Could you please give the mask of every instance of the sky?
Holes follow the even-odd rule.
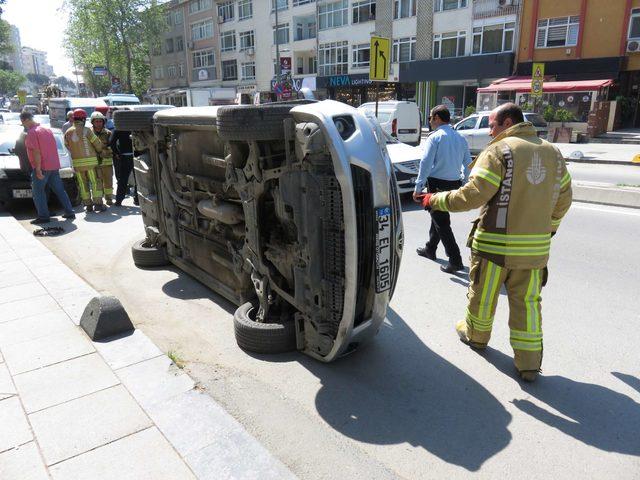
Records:
[[[63,45],[63,38],[64,30],[68,22],[68,16],[60,10],[64,0],[8,0],[3,6],[2,18],[20,29],[21,46],[27,46],[47,52],[49,64],[53,66],[55,75],[64,75],[71,79],[75,80],[73,73],[73,63],[66,55]]]

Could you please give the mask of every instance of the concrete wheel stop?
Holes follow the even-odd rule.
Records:
[[[89,337],[94,341],[98,341],[106,339],[110,337],[121,336],[129,332],[133,332],[135,329],[127,313],[119,300],[113,296],[96,296],[89,301],[83,313],[80,321],[80,325]]]

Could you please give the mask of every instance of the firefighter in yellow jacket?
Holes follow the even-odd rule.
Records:
[[[84,125],[88,114],[80,108],[73,111],[73,125],[64,134],[65,145],[70,153],[82,202],[87,212],[106,210],[102,200],[102,184],[96,172],[98,161],[97,155],[102,149],[102,144],[93,131]]]
[[[422,200],[423,206],[437,210],[453,212],[465,211],[481,207],[480,215],[474,224],[468,244],[471,248],[470,282],[466,318],[455,326],[462,341],[475,348],[484,349],[489,341],[500,288],[505,285],[509,301],[510,342],[514,352],[514,362],[521,378],[527,381],[534,381],[541,367],[543,346],[540,288],[545,284],[551,239],[572,202],[571,179],[561,153],[551,144],[538,138],[534,126],[524,120],[521,108],[511,103],[500,106],[491,113],[489,119],[490,134],[494,138],[477,159],[470,174],[469,182],[458,190],[425,195]]]
[[[94,111],[91,115],[90,120],[93,132],[98,138],[102,145],[102,151],[98,153],[98,165],[96,168],[97,176],[102,181],[104,197],[108,206],[113,204],[113,166],[112,151],[110,147],[111,139],[111,131],[105,128],[106,118],[100,111]]]

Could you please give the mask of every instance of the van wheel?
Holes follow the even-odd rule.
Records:
[[[246,303],[237,309],[234,315],[234,326],[235,336],[238,346],[244,350],[256,353],[270,354],[290,352],[296,349],[296,344],[295,323],[293,318],[289,319],[282,323],[278,322],[265,323],[257,322],[253,319],[255,316],[255,309],[251,303]]]
[[[167,265],[169,262],[166,251],[164,247],[153,246],[149,245],[147,239],[137,241],[132,247],[132,256],[135,265],[139,267],[158,267]]]
[[[128,110],[116,110],[113,114],[114,125],[116,130],[129,131],[151,131],[153,127],[152,119],[157,110],[146,110],[142,111]]]
[[[296,104],[275,104],[251,107],[222,107],[218,109],[217,118],[217,128],[219,137],[225,141],[249,141],[254,140],[259,141],[278,140],[284,138],[284,120],[289,117],[289,112]]]

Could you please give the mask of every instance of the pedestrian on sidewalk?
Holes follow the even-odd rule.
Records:
[[[121,205],[129,189],[129,178],[133,169],[133,160],[134,154],[130,131],[116,130],[113,131],[111,146],[114,153],[114,167],[117,183],[115,206],[121,206]],[[134,203],[138,205],[137,187],[134,192]]]
[[[514,351],[514,362],[521,378],[527,381],[535,381],[542,362],[543,342],[540,293],[547,280],[547,269],[551,240],[572,202],[571,178],[562,155],[555,146],[539,138],[533,124],[524,121],[522,110],[516,104],[508,103],[493,110],[489,117],[490,135],[494,138],[477,159],[471,172],[469,182],[458,190],[424,195],[423,205],[435,211],[450,212],[466,211],[483,207],[468,238],[472,250],[466,320],[458,321],[456,329],[461,340],[474,348],[484,349],[489,342],[500,289],[505,284],[509,302],[510,343]]]
[[[64,135],[65,145],[70,153],[82,202],[88,214],[94,211],[100,212],[106,210],[102,198],[103,193],[101,180],[98,176],[96,170],[98,163],[97,155],[102,149],[102,143],[91,130],[85,126],[87,114],[83,109],[76,109],[73,113],[73,125]]]
[[[104,197],[107,205],[111,206],[113,202],[113,153],[110,146],[112,134],[111,131],[105,128],[106,118],[100,111],[94,111],[91,115],[90,120],[93,132],[102,144],[102,150],[97,154],[98,164],[96,168],[97,174],[102,182]]]
[[[75,215],[69,198],[59,174],[60,164],[56,142],[51,130],[42,126],[33,120],[33,114],[25,111],[20,114],[21,124],[26,130],[25,146],[27,150],[27,154],[32,170],[31,175],[33,200],[37,211],[37,218],[30,222],[37,225],[51,221],[47,203],[46,186],[50,188],[58,198],[64,209],[63,219],[75,219]]]
[[[450,126],[450,111],[443,105],[439,105],[431,110],[429,120],[431,128],[434,132],[427,138],[425,150],[420,165],[413,196],[414,201],[419,203],[422,196],[423,188],[427,187],[429,193],[453,190],[459,188],[468,177],[471,159],[467,142],[459,133]],[[417,254],[432,260],[436,260],[436,250],[441,240],[449,260],[448,264],[440,268],[443,272],[452,273],[464,269],[460,251],[450,225],[450,216],[448,212],[432,210],[429,238],[425,246],[417,249]]]
[[[66,115],[67,120],[63,125],[61,129],[63,134],[66,133],[67,130],[73,126],[73,111],[69,110]]]

